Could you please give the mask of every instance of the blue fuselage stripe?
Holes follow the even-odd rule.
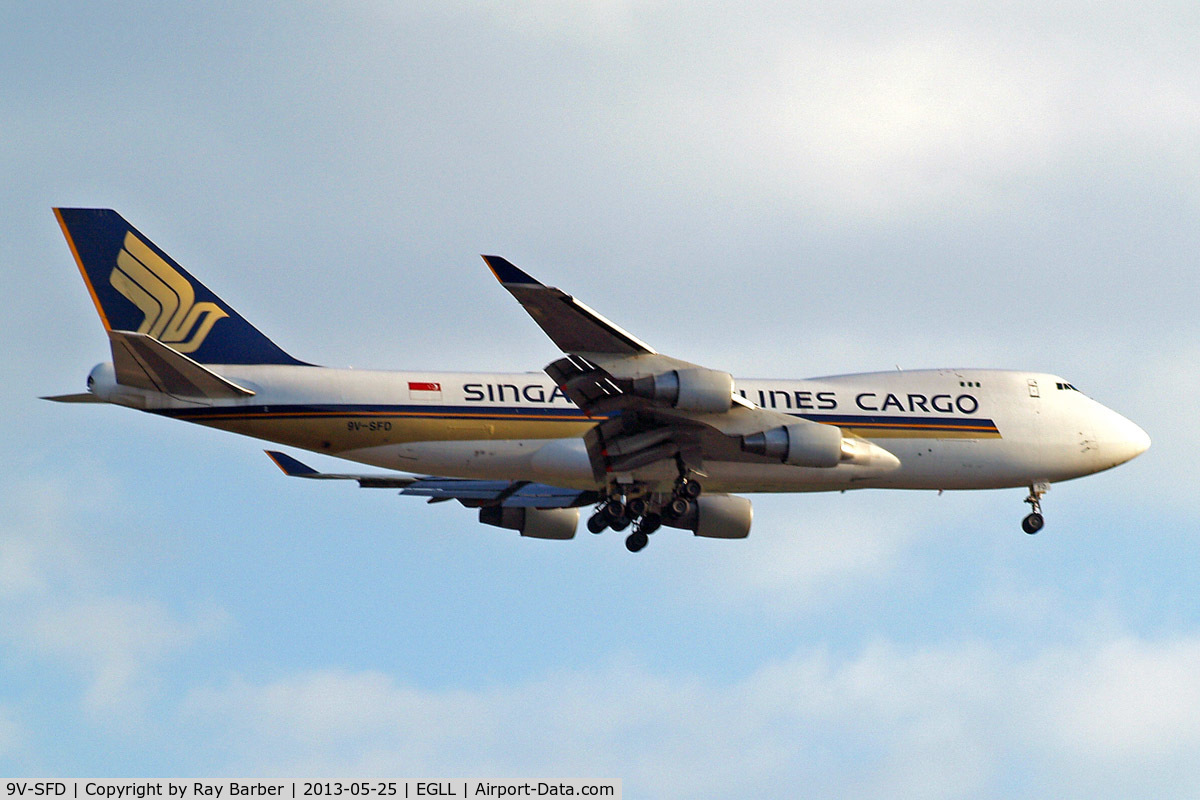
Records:
[[[199,421],[206,420],[323,417],[374,417],[383,416],[429,418],[458,418],[512,420],[547,420],[586,421],[591,419],[575,408],[475,407],[426,406],[416,405],[365,405],[303,404],[197,408],[191,409],[163,409],[156,412],[174,418]],[[596,415],[602,419],[608,415]]]
[[[375,418],[379,417],[473,419],[501,421],[530,421],[595,422],[609,415],[600,414],[590,417],[573,408],[535,407],[493,407],[426,405],[382,405],[300,404],[178,409],[162,409],[155,412],[165,416],[197,422],[238,421],[334,417],[345,418]],[[849,428],[901,431],[947,432],[997,434],[998,430],[993,420],[985,418],[957,417],[919,417],[895,415],[857,415],[806,413],[791,415],[812,421]]]

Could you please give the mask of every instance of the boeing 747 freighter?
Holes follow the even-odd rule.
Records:
[[[288,355],[112,209],[54,210],[111,342],[112,360],[92,369],[86,392],[47,399],[120,405],[388,470],[362,474],[320,473],[281,451],[267,451],[285,474],[310,479],[345,479],[434,501],[455,500],[478,511],[480,522],[544,539],[571,539],[586,508],[590,532],[631,529],[625,546],[637,553],[663,525],[706,537],[736,539],[749,535],[753,509],[741,493],[897,489],[960,490],[1029,487],[1023,529],[1032,535],[1044,526],[1040,500],[1051,484],[1117,467],[1148,449],[1150,438],[1135,423],[1086,396],[1061,376],[1031,372],[981,369],[897,371],[793,380],[734,379],[730,374],[664,355],[562,291],[542,284],[501,256],[483,256],[493,274],[564,353],[540,374],[344,370],[311,365]]]

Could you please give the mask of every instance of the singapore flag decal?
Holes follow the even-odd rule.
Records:
[[[442,391],[440,383],[436,382],[425,382],[409,381],[408,384],[410,399],[414,401],[433,401],[440,402],[442,399]]]

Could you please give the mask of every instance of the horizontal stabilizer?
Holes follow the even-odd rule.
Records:
[[[65,403],[104,403],[104,401],[89,393],[73,394],[41,397],[40,399],[56,402]]]
[[[254,392],[232,382],[148,335],[127,331],[109,331],[115,373],[118,384],[159,392],[175,397],[190,399],[235,399],[252,396]]]

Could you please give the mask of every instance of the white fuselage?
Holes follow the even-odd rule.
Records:
[[[900,467],[875,471],[842,465],[825,469],[740,461],[705,462],[705,489],[726,492],[780,492],[840,490],[853,488],[956,489],[1001,488],[1067,480],[1111,468],[1145,451],[1150,439],[1135,424],[1079,392],[1054,375],[1013,371],[950,369],[872,373],[799,380],[737,380],[736,391],[755,405],[831,425],[885,448],[899,460]],[[530,480],[577,488],[598,488],[581,437],[599,420],[586,417],[543,373],[386,372],[275,365],[213,365],[219,373],[256,393],[248,398],[201,403],[116,384],[111,363],[94,368],[88,385],[99,399],[387,469],[469,478]],[[657,480],[661,465],[626,476],[629,480]]]

